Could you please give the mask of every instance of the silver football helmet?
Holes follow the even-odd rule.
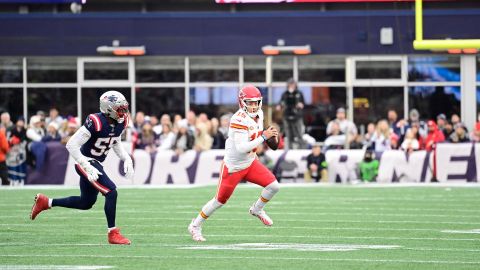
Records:
[[[123,122],[129,111],[129,104],[124,96],[120,92],[116,91],[106,91],[100,98],[100,111],[109,117],[115,120],[119,123]]]

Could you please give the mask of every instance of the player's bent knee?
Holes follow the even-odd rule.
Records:
[[[280,188],[280,186],[277,180],[276,180],[270,184],[269,185],[265,187],[268,191],[274,194],[278,192]]]
[[[79,205],[79,209],[82,210],[88,210],[92,208],[96,201],[97,200],[87,200],[89,201],[84,201]]]
[[[219,203],[220,204],[219,208],[220,207],[226,203],[228,201],[229,197],[224,196],[220,196],[218,197],[217,197],[215,201]]]
[[[105,194],[105,197],[111,199],[116,199],[118,195],[117,191],[116,190],[115,188],[114,190],[110,190],[109,192]]]

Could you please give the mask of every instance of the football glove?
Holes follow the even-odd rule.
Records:
[[[100,174],[101,175],[103,174],[96,168],[87,161],[89,160],[83,160],[79,162],[79,165],[81,168],[86,174],[87,179],[91,182],[98,180]]]
[[[125,177],[129,179],[133,179],[134,174],[134,170],[133,163],[131,158],[127,158],[124,162],[124,169]]]

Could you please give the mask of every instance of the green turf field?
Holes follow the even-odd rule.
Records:
[[[283,187],[266,209],[274,221],[273,227],[266,228],[255,218],[248,214],[249,207],[259,194],[261,188],[239,187],[228,203],[206,222],[204,227],[205,243],[192,242],[186,228],[203,204],[213,196],[216,186],[186,189],[120,189],[117,210],[117,224],[132,242],[132,246],[111,246],[106,243],[106,223],[103,213],[103,198],[99,198],[94,208],[88,211],[56,208],[41,213],[34,222],[29,220],[30,209],[37,190],[0,190],[0,269],[101,269],[92,266],[107,266],[117,269],[356,269],[480,269],[480,188],[410,187],[374,188],[309,186],[305,187]],[[53,197],[78,194],[76,189],[42,190],[46,195]]]

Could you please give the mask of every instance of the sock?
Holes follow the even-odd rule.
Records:
[[[116,229],[116,227],[112,227],[110,228],[109,226],[108,231],[109,234],[112,230]]]
[[[216,210],[222,206],[224,205],[215,199],[217,198],[213,198],[213,199],[206,203],[199,214],[198,215],[193,222],[194,227],[195,226],[201,226],[206,219],[213,214]]]
[[[52,207],[52,203],[53,199],[49,198],[48,205],[50,209]]]
[[[254,210],[257,212],[262,210],[268,201],[270,201],[273,197],[279,190],[279,185],[277,181],[274,181],[263,189],[260,197],[254,205]]]
[[[105,200],[104,211],[106,216],[108,227],[109,228],[114,228],[115,226],[116,210],[117,192],[116,190],[112,190],[106,194],[105,195]]]

